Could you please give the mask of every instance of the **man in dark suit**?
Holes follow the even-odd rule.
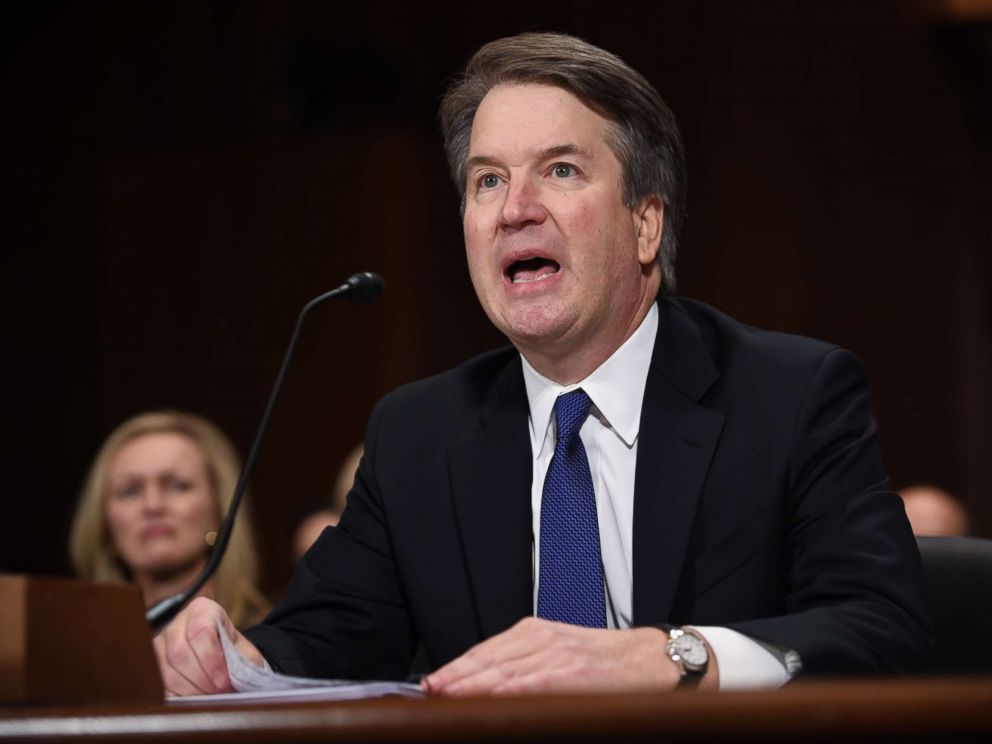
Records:
[[[673,117],[649,83],[614,56],[569,36],[532,34],[492,42],[477,53],[442,105],[442,121],[451,169],[462,193],[466,248],[473,285],[489,318],[514,344],[437,377],[401,388],[378,403],[367,431],[366,452],[339,528],[326,532],[303,560],[284,603],[261,625],[240,636],[210,601],[197,600],[155,640],[166,688],[178,694],[222,690],[228,684],[215,630],[218,617],[247,657],[290,673],[353,678],[402,678],[419,643],[434,670],[424,683],[433,693],[453,695],[543,690],[668,689],[684,683],[723,688],[780,684],[796,673],[893,672],[919,667],[931,646],[918,554],[903,511],[881,468],[862,370],[851,354],[824,343],[751,329],[698,302],[670,299],[676,239],[683,215],[684,179],[680,139]]]

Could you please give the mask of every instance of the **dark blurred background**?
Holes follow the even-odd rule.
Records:
[[[477,306],[465,269],[455,190],[448,180],[434,113],[446,81],[485,40],[525,30],[562,30],[615,51],[654,82],[682,122],[689,164],[689,218],[678,264],[680,290],[752,324],[824,338],[854,350],[867,365],[886,464],[897,485],[932,480],[958,493],[974,514],[978,534],[992,535],[992,3],[980,0],[868,0],[844,2],[513,2],[416,6],[287,1],[279,2],[43,2],[6,5],[0,16],[0,156],[5,447],[0,570],[65,574],[67,525],[85,469],[107,432],[133,413],[164,406],[193,410],[214,419],[247,450],[300,305],[357,270],[375,269],[387,279],[387,294],[374,306],[326,305],[308,323],[256,472],[253,489],[267,589],[277,595],[289,572],[289,532],[301,509],[328,494],[340,461],[361,436],[373,401],[400,383],[434,373],[502,342]]]

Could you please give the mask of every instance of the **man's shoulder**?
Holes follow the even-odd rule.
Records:
[[[688,326],[698,332],[717,365],[722,369],[743,365],[772,365],[778,368],[794,366],[804,367],[819,364],[824,357],[833,352],[844,351],[841,347],[829,342],[801,335],[763,329],[742,322],[703,302],[686,298],[671,298],[664,301],[664,310],[671,315],[667,320],[669,324]]]
[[[805,399],[811,386],[837,383],[865,393],[868,383],[862,363],[854,354],[835,344],[805,336],[761,329],[739,321],[708,305],[694,300],[676,298],[663,300],[663,313],[655,359],[682,390],[708,391],[709,398],[715,405],[740,407],[742,399],[777,410],[790,410]],[[684,357],[694,360],[690,365]]]
[[[519,354],[511,345],[477,355],[455,367],[427,378],[401,385],[383,398],[376,407],[392,415],[419,419],[425,423],[429,421],[446,421],[452,418],[465,418],[481,412],[492,403],[493,396],[502,393],[508,395],[517,390],[524,390]]]

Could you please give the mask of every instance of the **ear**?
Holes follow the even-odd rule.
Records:
[[[635,209],[634,216],[638,242],[638,258],[642,266],[647,266],[655,261],[660,247],[664,224],[664,204],[660,197],[651,194]]]

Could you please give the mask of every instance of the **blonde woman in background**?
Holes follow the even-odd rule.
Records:
[[[240,470],[240,460],[230,440],[213,424],[200,416],[174,411],[144,413],[127,420],[111,433],[97,454],[84,485],[71,530],[70,551],[75,570],[81,578],[97,581],[130,581],[140,586],[147,607],[187,587],[205,565],[210,547],[231,500]],[[226,553],[214,576],[199,593],[222,604],[237,627],[246,627],[262,619],[270,605],[258,589],[258,569],[248,510],[243,503]]]

